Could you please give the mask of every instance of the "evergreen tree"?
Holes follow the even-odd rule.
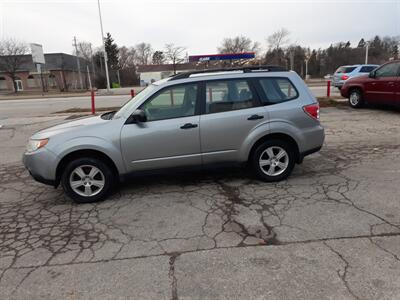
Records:
[[[107,54],[108,61],[108,65],[111,69],[112,70],[117,70],[118,68],[118,57],[119,49],[116,43],[114,43],[114,39],[112,38],[110,33],[107,33],[107,35],[105,39],[105,50]]]
[[[360,38],[362,39],[360,40],[357,47],[360,48],[364,48],[366,44],[364,38]]]

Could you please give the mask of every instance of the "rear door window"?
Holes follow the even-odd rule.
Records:
[[[251,89],[249,83],[245,80],[232,80],[212,81],[206,82],[206,114],[215,113],[236,110],[249,108],[257,106],[256,98]]]
[[[294,99],[298,97],[298,93],[296,89],[290,81],[286,78],[260,78],[259,81],[261,87],[265,95],[265,99],[261,99],[264,104],[275,104],[283,102]]]
[[[363,66],[362,68],[361,66],[360,73],[368,73],[372,71],[377,67],[375,66]]]

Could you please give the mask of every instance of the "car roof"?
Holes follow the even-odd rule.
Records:
[[[240,69],[236,69],[224,68],[226,69],[211,70],[207,70],[191,72],[186,72],[180,73],[153,83],[155,85],[159,86],[163,86],[173,84],[177,84],[189,82],[194,82],[208,80],[231,79],[238,79],[246,77],[270,76],[283,77],[290,77],[296,72],[292,71],[289,71],[283,68],[277,69],[270,71],[262,69],[255,68],[251,71],[245,71]]]
[[[380,66],[376,64],[355,64],[353,65],[346,65],[340,66],[337,68],[346,67],[352,67],[367,66]]]

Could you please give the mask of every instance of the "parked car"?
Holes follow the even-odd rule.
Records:
[[[361,76],[369,73],[378,67],[378,65],[368,64],[369,65],[365,64],[364,65],[360,65],[342,66],[337,69],[334,74],[332,78],[332,85],[336,87],[340,90],[345,82],[349,79],[355,77]]]
[[[400,60],[389,62],[372,71],[368,74],[363,76],[350,79],[344,84],[341,90],[341,95],[344,97],[349,99],[349,103],[351,107],[357,108],[362,106],[366,103],[392,105],[400,107]]]
[[[319,150],[324,142],[324,130],[319,121],[319,105],[315,98],[299,76],[294,72],[285,71],[278,67],[256,67],[213,71],[184,73],[153,83],[115,112],[109,112],[102,115],[77,120],[40,131],[32,136],[23,157],[25,166],[36,180],[57,187],[60,183],[67,194],[76,202],[91,202],[104,199],[114,184],[133,172],[176,167],[203,166],[222,162],[249,163],[258,177],[267,182],[283,180],[289,176],[296,163],[301,163],[304,157]]]

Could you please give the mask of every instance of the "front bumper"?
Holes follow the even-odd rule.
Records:
[[[58,161],[56,155],[44,147],[36,151],[29,153],[24,153],[22,161],[24,165],[34,179],[38,182],[54,186],[56,186],[56,169]]]

